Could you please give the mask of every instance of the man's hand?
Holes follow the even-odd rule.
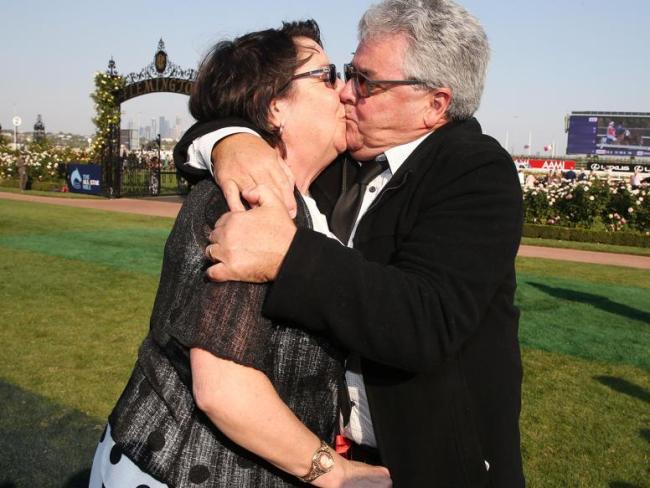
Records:
[[[215,180],[223,191],[230,209],[234,211],[245,210],[239,196],[261,184],[267,186],[283,201],[290,216],[295,217],[297,207],[293,192],[295,183],[293,175],[284,161],[278,157],[276,150],[272,148],[261,138],[251,134],[239,133],[227,137],[213,147],[212,156],[214,167]]]
[[[207,276],[213,281],[242,281],[258,283],[272,281],[276,278],[281,264],[296,233],[296,226],[287,214],[284,204],[273,191],[263,185],[251,190],[245,191],[243,197],[257,207],[247,211],[238,211],[226,213],[219,218],[210,237],[211,244],[206,249],[206,256],[216,264],[207,269]]]

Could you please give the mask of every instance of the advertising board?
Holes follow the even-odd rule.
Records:
[[[637,172],[643,174],[650,174],[650,166],[627,164],[608,163],[602,162],[595,162],[589,164],[589,169],[593,171],[604,171],[618,173],[630,173]]]
[[[101,189],[101,180],[102,168],[100,165],[90,164],[67,164],[67,176],[68,188],[70,192],[77,193],[91,194],[95,195],[100,193]]]
[[[606,156],[650,157],[650,113],[634,113],[614,112],[610,113],[600,112],[574,112],[569,116],[568,127],[567,154],[601,155]]]
[[[576,161],[572,160],[541,159],[534,159],[518,158],[514,160],[517,168],[528,169],[562,170],[576,170]]]

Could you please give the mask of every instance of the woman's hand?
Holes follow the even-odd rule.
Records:
[[[331,471],[323,475],[312,482],[312,485],[323,488],[392,488],[392,482],[388,469],[380,466],[374,466],[359,462],[347,460],[337,455],[335,457],[335,468]]]
[[[297,206],[294,196],[295,179],[285,162],[278,156],[277,151],[272,148],[260,137],[246,133],[239,133],[227,137],[214,146],[212,153],[215,179],[222,190],[231,211],[245,210],[239,195],[246,197],[245,192],[261,184],[271,189],[284,204],[291,218],[296,216]]]
[[[220,431],[234,442],[294,476],[304,476],[308,472],[313,454],[320,443],[320,439],[305,427],[279,396],[267,376],[262,372],[216,356],[205,350],[193,348],[189,351],[192,374],[192,392],[198,408],[205,413]],[[346,460],[330,448],[334,464],[332,470],[315,479],[311,484],[323,488],[388,488],[392,486],[388,469]]]

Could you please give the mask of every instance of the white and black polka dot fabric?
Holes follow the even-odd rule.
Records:
[[[89,488],[168,488],[167,484],[160,482],[144,472],[125,455],[124,455],[111,436],[110,425],[107,424],[98,446],[94,457],[90,479]],[[152,439],[157,442],[161,439]]]

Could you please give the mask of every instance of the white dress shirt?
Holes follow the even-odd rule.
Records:
[[[249,133],[260,137],[255,131],[245,127],[232,126],[220,129],[209,133],[195,139],[187,149],[188,159],[186,164],[192,167],[203,170],[207,169],[214,178],[213,167],[211,160],[211,155],[213,147],[221,140],[231,135],[238,133]]]
[[[341,430],[344,436],[358,444],[376,447],[377,445],[371,418],[363,377],[360,370],[359,356],[351,355],[346,364],[346,378],[351,404],[350,420],[347,426],[343,425],[343,421],[339,422]],[[427,133],[421,137],[408,143],[388,149],[384,153],[388,161],[388,168],[369,183],[364,194],[361,206],[347,245],[353,248],[353,241],[359,222],[373,202],[400,167],[416,148],[430,133]]]

